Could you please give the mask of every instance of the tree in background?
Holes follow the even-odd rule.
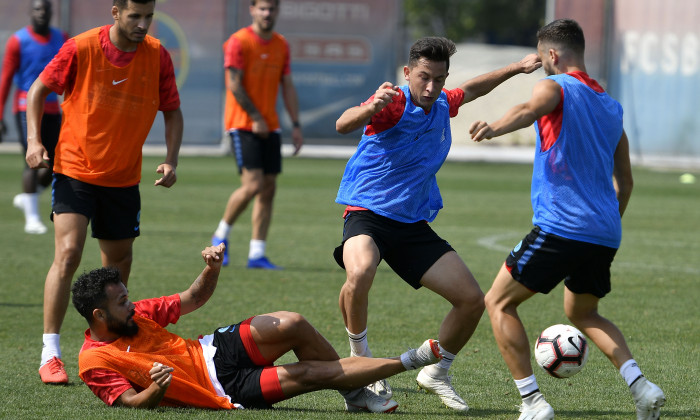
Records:
[[[404,0],[404,17],[409,39],[414,39],[426,36],[444,36],[458,42],[473,40],[486,43],[528,46],[536,46],[535,31],[544,24],[546,0]]]

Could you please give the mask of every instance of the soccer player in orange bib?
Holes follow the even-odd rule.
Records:
[[[158,111],[162,111],[165,123],[166,160],[155,169],[163,176],[154,183],[169,189],[176,181],[176,169],[183,128],[183,121],[171,57],[156,38],[146,35],[154,14],[155,0],[114,0],[111,11],[115,24],[95,28],[68,40],[32,85],[27,95],[27,164],[34,169],[47,167],[48,153],[42,142],[40,124],[44,108],[44,99],[52,92],[64,95],[63,109],[64,115],[53,164],[54,169],[52,215],[55,231],[55,256],[46,278],[44,293],[44,337],[39,373],[43,383],[67,383],[68,379],[61,357],[59,332],[69,303],[71,280],[80,263],[87,234],[88,223],[92,225],[92,236],[98,239],[103,266],[117,267],[121,273],[123,284],[127,283],[131,267],[133,241],[140,233],[140,202],[139,183],[141,178],[142,148]]]
[[[303,143],[303,139],[299,121],[298,100],[291,76],[289,47],[284,37],[273,30],[279,10],[279,0],[251,0],[250,10],[252,24],[234,33],[224,44],[224,65],[226,69],[226,103],[224,117],[225,128],[230,132],[232,145],[241,177],[241,185],[230,195],[222,218],[212,238],[212,244],[228,243],[228,237],[233,224],[253,200],[252,221],[252,232],[247,267],[254,269],[281,269],[266,257],[266,246],[276,188],[276,179],[281,170],[281,131],[275,105],[280,85],[285,106],[293,125],[292,138],[295,149],[294,154],[298,153]],[[224,256],[223,264],[228,265],[228,255]]]
[[[168,296],[132,302],[116,268],[101,268],[81,275],[72,288],[74,306],[89,324],[79,358],[80,377],[94,393],[108,405],[147,408],[165,405],[218,409],[251,408],[268,408],[274,403],[320,389],[337,389],[344,399],[346,411],[392,412],[399,406],[395,401],[382,399],[363,386],[382,378],[437,362],[440,358],[438,341],[427,340],[417,349],[411,349],[394,358],[340,358],[328,341],[302,316],[294,312],[280,311],[251,317],[241,322],[220,328],[196,340],[185,339],[168,331],[165,327],[178,322],[181,316],[198,309],[209,300],[216,288],[225,250],[224,243],[203,249],[202,254],[206,267],[186,291]],[[274,367],[276,360],[291,350],[299,361]]]

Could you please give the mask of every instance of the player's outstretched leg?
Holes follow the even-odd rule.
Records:
[[[370,385],[359,390],[348,392],[341,392],[345,398],[346,410],[350,412],[362,411],[377,412],[392,412],[398,407],[398,403],[392,399],[379,395],[369,387],[383,381],[378,381]],[[439,344],[437,340],[430,339],[425,341],[418,349],[410,349],[401,355],[400,359],[402,363],[407,370],[417,369],[429,365],[436,363],[441,359],[439,348]]]

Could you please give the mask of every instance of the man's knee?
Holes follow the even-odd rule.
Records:
[[[370,267],[346,267],[346,281],[342,288],[342,293],[354,296],[363,296],[368,294],[373,282],[373,279],[377,269]]]
[[[493,313],[500,308],[502,310],[502,300],[496,296],[493,290],[489,290],[486,294],[484,298],[484,303],[487,310],[489,314]]]
[[[485,299],[484,294],[472,277],[465,281],[453,282],[452,286],[448,289],[446,296],[447,299],[453,306],[463,308],[472,312],[477,311],[475,312],[483,313],[485,306]]]
[[[288,334],[293,336],[303,334],[304,330],[306,330],[313,327],[304,316],[295,312],[283,311],[278,314],[280,322],[279,328],[283,333]]]
[[[54,263],[58,267],[61,272],[68,273],[74,273],[78,268],[81,261],[83,248],[76,244],[65,244],[58,249],[57,248]]]
[[[484,312],[485,308],[485,297],[483,293],[480,289],[478,289],[467,293],[467,294],[462,301],[463,304],[470,312],[479,314],[479,316]]]

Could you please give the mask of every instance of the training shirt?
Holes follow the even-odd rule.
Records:
[[[451,131],[449,119],[456,116],[464,97],[462,89],[443,90],[428,113],[412,102],[408,86],[402,86],[397,97],[381,111],[372,117],[365,129],[356,151],[347,163],[336,199],[337,203],[349,205],[349,209],[363,208],[400,222],[409,223],[434,220],[443,204],[435,175],[444,162],[451,145]],[[371,98],[360,106],[371,103]]]
[[[66,34],[56,28],[50,27],[48,35],[37,34],[30,25],[15,32],[7,41],[2,66],[2,72],[0,76],[0,119],[2,119],[5,104],[10,91],[12,79],[16,87],[13,102],[13,113],[26,111],[26,94],[34,81],[59,50],[67,38]],[[61,113],[56,93],[51,93],[46,99],[43,111],[47,114],[56,114]]]
[[[623,111],[621,105],[607,94],[598,83],[582,71],[547,77],[561,85],[561,105],[551,113],[539,119],[535,124],[537,139],[532,181],[531,196],[533,211],[533,224],[540,227],[543,231],[571,239],[614,248],[618,248],[621,240],[621,218],[616,194],[613,183],[614,155],[623,132]]]
[[[62,105],[64,116],[54,164],[54,171],[90,184],[108,187],[126,187],[138,184],[141,176],[141,159],[142,147],[150,130],[157,110],[166,111],[176,110],[180,103],[170,56],[157,39],[149,36],[132,52],[121,52],[109,40],[109,25],[86,32],[67,41],[56,56],[41,74],[39,79],[57,94],[66,94]]]
[[[108,405],[113,405],[117,398],[130,388],[140,392],[152,383],[149,372],[155,361],[174,368],[173,378],[160,405],[231,409],[239,406],[231,403],[228,397],[218,395],[211,381],[202,347],[198,340],[186,340],[167,331],[164,327],[179,320],[181,309],[180,296],[176,295],[151,299],[136,302],[134,320],[139,327],[139,331],[134,337],[123,337],[111,342],[99,342],[91,339],[89,328],[85,333],[85,340],[79,355],[79,373],[81,378],[95,394]]]
[[[270,40],[264,40],[253,31],[252,27],[248,26],[232,34],[224,44],[224,67],[242,70],[243,74],[242,85],[249,98],[263,117],[270,130],[274,131],[280,128],[276,105],[279,87],[283,77],[291,73],[290,62],[290,53],[288,43],[282,35],[275,32]],[[224,114],[224,123],[227,130],[252,130],[253,121],[238,103],[230,89],[226,89],[226,102]]]

